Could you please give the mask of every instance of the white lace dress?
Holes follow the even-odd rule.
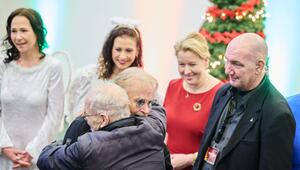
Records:
[[[31,169],[38,169],[35,165],[40,152],[45,146],[53,141],[58,132],[61,121],[63,117],[64,93],[62,73],[62,66],[57,60],[50,56],[46,56],[39,65],[29,68],[25,68],[18,65],[13,61],[8,64],[0,63],[0,75],[1,97],[0,138],[0,148],[10,146],[25,150],[33,157],[32,161],[34,164]],[[0,170],[8,170],[12,169],[12,162],[0,153]]]

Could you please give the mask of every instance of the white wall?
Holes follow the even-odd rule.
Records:
[[[112,27],[110,23],[110,18],[117,16],[128,17],[137,19],[141,22],[140,29],[142,33],[144,45],[144,53],[145,69],[156,77],[160,84],[160,92],[163,97],[167,86],[170,79],[178,77],[176,62],[173,50],[173,46],[176,41],[184,37],[188,32],[197,31],[201,26],[203,22],[203,16],[209,4],[208,0],[84,0],[0,0],[0,37],[4,37],[5,33],[5,22],[10,12],[19,7],[30,7],[38,10],[41,14],[48,29],[48,34],[47,38],[50,46],[48,52],[63,50],[67,51],[70,55],[75,69],[96,62],[103,42],[106,35]],[[269,46],[270,68],[270,76],[272,81],[279,90],[286,96],[300,92],[300,78],[298,41],[300,37],[298,20],[300,16],[298,10],[300,6],[299,0],[279,1],[269,1],[267,10],[270,15],[267,19],[266,28],[267,41]]]
[[[19,7],[29,7],[38,10],[41,14],[48,30],[47,40],[50,46],[48,52],[63,50],[67,51],[70,55],[75,69],[91,63],[95,63],[100,52],[102,44],[107,34],[113,26],[110,24],[110,18],[117,16],[134,18],[140,21],[140,29],[142,34],[144,46],[144,57],[145,69],[157,78],[160,84],[160,92],[163,97],[170,79],[178,77],[176,59],[174,55],[173,45],[177,40],[182,38],[189,32],[194,31],[198,31],[203,22],[203,16],[209,4],[208,0],[85,0],[45,0],[41,1],[35,0],[0,0],[0,38],[5,35],[5,23],[10,12]]]
[[[300,24],[299,20],[300,14],[299,10],[300,6],[299,0],[277,1],[273,1],[269,0],[269,3],[267,7],[268,14],[269,16],[266,21],[266,31],[267,41],[269,49],[270,65],[270,77],[273,83],[284,96],[290,96],[295,94],[300,93],[300,59],[299,54]]]

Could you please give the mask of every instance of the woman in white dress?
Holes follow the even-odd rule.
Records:
[[[57,134],[63,115],[64,92],[62,74],[62,65],[56,60],[42,52],[47,45],[45,37],[46,31],[41,17],[39,13],[32,9],[19,8],[11,13],[7,20],[6,30],[7,34],[6,40],[11,46],[7,48],[7,58],[0,62],[0,76],[1,94],[0,98],[1,103],[0,132],[0,170],[9,170],[13,168],[28,169],[37,169],[35,164],[39,154],[43,148],[53,140]]]
[[[110,32],[107,37],[102,48],[102,50],[98,60],[98,65],[89,65],[80,69],[77,73],[73,79],[71,83],[69,95],[69,109],[72,116],[77,117],[82,111],[84,103],[84,99],[93,80],[98,79],[111,79],[126,68],[135,66],[136,67],[143,67],[142,58],[142,41],[140,32],[136,26],[132,24],[119,24],[114,27]]]

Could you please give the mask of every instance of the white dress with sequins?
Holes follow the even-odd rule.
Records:
[[[33,166],[29,169],[38,169],[35,165],[40,152],[43,148],[54,140],[58,132],[61,121],[63,117],[64,98],[64,94],[62,65],[54,58],[50,56],[46,56],[39,65],[29,68],[25,68],[18,65],[15,60],[5,65],[1,60],[0,67],[0,84],[1,88],[0,95],[1,99],[0,136],[0,150],[4,147],[10,146],[27,151],[33,158]],[[0,153],[0,170],[8,170],[12,169],[12,162]]]

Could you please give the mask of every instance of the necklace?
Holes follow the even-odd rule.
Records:
[[[185,96],[185,98],[189,98],[189,93],[187,92]]]
[[[193,109],[196,113],[197,112],[201,110],[201,104],[197,102],[196,101],[193,105]],[[190,96],[188,92],[187,92],[185,96],[186,99],[190,97],[188,96]]]
[[[201,110],[201,104],[197,102],[196,101],[193,105],[193,109],[196,113],[197,112]],[[190,95],[188,91],[189,87],[187,85],[183,84],[183,86],[186,86],[186,94],[185,97],[184,95],[185,99],[187,99],[191,96]]]

